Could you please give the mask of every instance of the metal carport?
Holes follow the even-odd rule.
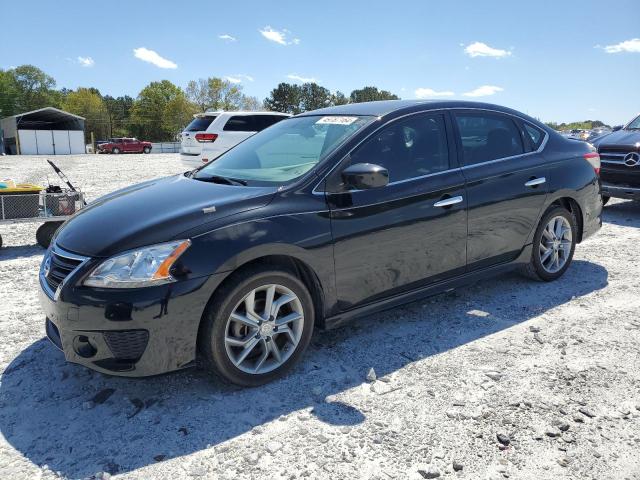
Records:
[[[12,154],[39,155],[74,154],[85,153],[84,134],[84,128],[85,118],[61,110],[53,107],[47,107],[15,115],[0,120],[0,127],[4,141],[4,147],[5,153]]]

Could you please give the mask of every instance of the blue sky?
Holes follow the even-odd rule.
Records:
[[[149,81],[167,79],[183,87],[191,79],[210,76],[230,77],[243,83],[245,93],[263,99],[278,82],[313,79],[329,89],[348,93],[353,89],[372,84],[407,98],[426,97],[475,99],[509,106],[548,121],[569,121],[598,118],[612,124],[623,123],[640,111],[640,4],[637,0],[595,1],[427,1],[407,0],[398,2],[329,0],[319,2],[297,1],[124,1],[63,1],[27,0],[3,3],[0,33],[0,69],[31,62],[56,78],[59,87],[96,86],[103,94],[135,96]]]

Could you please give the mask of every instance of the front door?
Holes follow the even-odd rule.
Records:
[[[491,265],[514,260],[522,250],[541,213],[548,190],[548,171],[542,154],[537,151],[539,143],[535,144],[519,118],[497,112],[475,110],[454,112],[458,144],[463,172],[467,182],[468,208],[468,228],[467,261],[469,271]],[[534,134],[537,127],[527,124]],[[539,141],[545,133],[539,131]]]
[[[417,114],[393,122],[375,133],[359,146],[328,181],[327,185],[340,184],[336,179],[347,166],[359,163],[372,163],[388,168],[390,180],[388,186],[367,190],[350,190],[346,187],[328,187],[327,198],[331,213],[337,292],[340,308],[344,310],[434,282],[464,272],[466,263],[467,220],[464,178],[456,163],[453,143],[448,141],[449,122],[445,114]]]

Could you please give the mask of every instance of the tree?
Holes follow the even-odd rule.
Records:
[[[112,137],[125,136],[129,135],[129,128],[130,112],[134,102],[133,98],[127,95],[115,98],[109,95],[103,97],[109,120],[109,136]]]
[[[304,112],[326,107],[331,106],[332,96],[331,92],[326,88],[314,83],[304,83],[300,88],[300,110]]]
[[[94,88],[78,88],[77,90],[67,94],[63,101],[62,108],[71,113],[85,117],[85,141],[89,143],[91,132],[99,139],[107,137],[110,133],[110,129],[108,111],[98,90]]]
[[[166,79],[158,82],[152,82],[140,92],[131,109],[131,131],[146,140],[157,141],[175,140],[175,137],[188,122],[198,107],[192,104],[181,89]]]
[[[263,105],[256,97],[252,96],[243,96],[243,99],[241,109],[248,111],[257,111],[262,110]]]
[[[201,78],[196,81],[191,81],[187,84],[186,93],[187,98],[193,103],[202,111],[209,109],[222,110],[238,110],[244,108],[243,105],[247,102],[251,103],[242,92],[242,86],[217,77],[211,77],[206,79]]]
[[[341,92],[340,91],[336,91],[332,96],[332,100],[331,101],[332,105],[344,105],[349,103],[349,99]]]
[[[388,91],[384,90],[380,90],[376,87],[370,86],[366,86],[361,89],[353,90],[350,95],[350,99],[351,103],[357,103],[373,101],[384,100],[397,100],[400,98],[398,96]]]
[[[8,71],[13,75],[16,89],[16,96],[15,113],[21,113],[49,106],[59,107],[60,105],[61,96],[54,89],[56,84],[55,80],[37,67],[30,65],[23,65]]]
[[[301,113],[301,90],[298,85],[281,82],[276,88],[271,91],[270,96],[263,101],[266,109],[278,112],[296,114]]]
[[[12,70],[0,70],[0,118],[11,116],[17,113],[16,107],[18,102],[18,93],[14,76]]]

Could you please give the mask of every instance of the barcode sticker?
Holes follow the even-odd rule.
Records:
[[[341,116],[326,116],[317,121],[316,124],[322,124],[343,125],[349,125],[356,121],[359,117]]]

